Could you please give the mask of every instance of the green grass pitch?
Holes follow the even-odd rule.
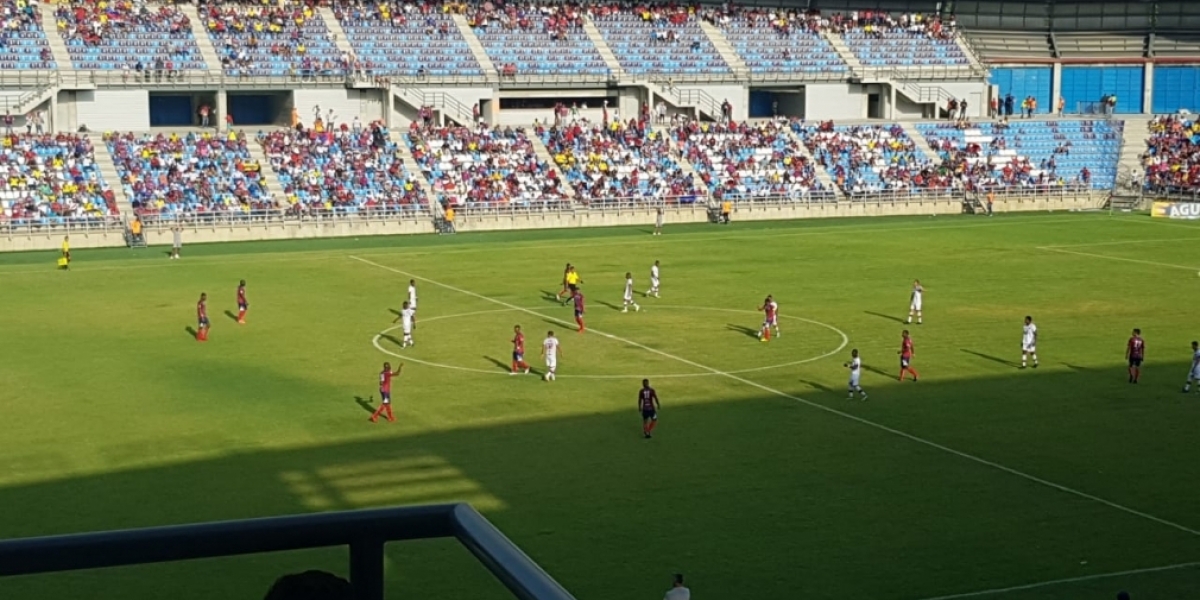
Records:
[[[874,219],[668,227],[661,238],[637,228],[186,246],[181,261],[168,261],[162,249],[77,250],[71,272],[56,272],[53,252],[0,257],[0,538],[455,500],[471,502],[581,600],[657,598],[677,570],[686,573],[698,598],[928,599],[1060,580],[1064,582],[965,597],[1016,599],[1107,598],[1126,588],[1137,598],[1192,598],[1200,584],[1200,562],[1200,395],[1181,395],[1193,339],[1200,338],[1200,226],[1133,216],[1058,213],[1048,215]],[[0,580],[4,599],[257,597],[278,574],[312,567],[345,571],[344,550],[327,550]],[[390,544],[388,551],[389,597],[501,599],[507,593],[453,541]],[[528,333],[531,363],[546,329],[563,339],[558,382],[506,375],[511,327],[519,322]],[[925,284],[925,323],[912,329],[922,381],[897,383],[897,351],[913,277]],[[570,310],[548,301],[568,260],[579,267],[589,302],[587,335],[569,330]],[[403,298],[409,274],[419,278],[417,347],[401,350],[383,333]],[[397,423],[367,422],[383,361],[407,363],[396,394]],[[654,440],[642,440],[635,396],[640,378],[649,376],[664,404]],[[662,298],[641,298],[638,314],[617,311],[626,270],[644,291],[653,260],[662,262]],[[1132,327],[1142,328],[1149,348],[1141,385],[1127,385],[1123,348]],[[760,301],[770,292],[781,304],[783,336],[766,344],[754,339]],[[1018,370],[1021,320],[1028,313],[1040,326],[1040,369]],[[846,361],[852,347],[862,352],[869,401],[845,400]],[[197,344],[187,332],[200,291],[210,294],[211,340]],[[251,310],[245,327],[231,319],[238,279],[247,279]]]

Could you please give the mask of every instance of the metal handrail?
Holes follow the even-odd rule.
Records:
[[[287,551],[332,546],[349,546],[349,577],[357,600],[382,600],[384,596],[384,548],[385,542],[454,537],[519,600],[573,600],[572,596],[492,524],[467,504],[445,504],[287,516],[0,541],[0,577]]]
[[[124,232],[126,225],[122,217],[113,215],[98,217],[58,217],[8,218],[0,217],[0,234],[21,234],[26,236],[51,233],[64,235],[72,233],[109,233]]]

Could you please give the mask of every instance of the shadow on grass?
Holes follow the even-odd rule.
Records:
[[[1019,363],[1011,361],[995,356],[967,349],[960,349],[961,352],[1003,365],[1008,367],[1015,368],[1019,367]]]
[[[558,293],[550,291],[545,290],[541,290],[542,298],[544,301],[559,304],[563,303],[562,302],[558,294]]]
[[[483,358],[491,363],[501,370],[507,372],[511,372],[511,365],[507,364],[501,360],[497,358],[490,356],[485,355]]]
[[[189,325],[185,327],[185,331],[191,338],[195,339],[197,335],[197,331],[194,327]]]
[[[230,310],[224,310],[224,315],[228,317],[231,320],[235,322],[237,321],[237,316]]]
[[[606,307],[612,310],[619,312],[624,307],[618,306],[608,301],[600,300],[596,300],[595,303]]]
[[[373,414],[375,409],[373,402],[373,398],[364,398],[360,396],[355,396],[354,399],[357,405],[361,407],[365,411],[369,414]]]
[[[755,339],[759,338],[759,332],[753,328],[741,325],[731,324],[727,324],[726,329],[730,331],[734,331]]]
[[[901,324],[906,324],[905,318],[895,317],[897,316],[871,311],[863,311],[865,314],[877,317],[891,321]]]

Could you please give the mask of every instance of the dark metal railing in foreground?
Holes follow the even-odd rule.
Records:
[[[573,600],[572,596],[487,520],[467,504],[445,504],[290,516],[0,541],[0,577],[46,573],[348,545],[350,578],[357,600],[381,600],[384,596],[384,543],[391,541],[454,537],[517,598],[523,600]]]

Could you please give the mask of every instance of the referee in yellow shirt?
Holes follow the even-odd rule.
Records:
[[[578,291],[578,286],[583,283],[582,279],[573,266],[571,266],[565,278],[569,293],[568,298],[561,304],[565,305],[573,300],[576,292]]]
[[[61,251],[62,255],[59,261],[59,266],[69,271],[70,259],[70,249],[69,236],[65,236],[62,242]]]

